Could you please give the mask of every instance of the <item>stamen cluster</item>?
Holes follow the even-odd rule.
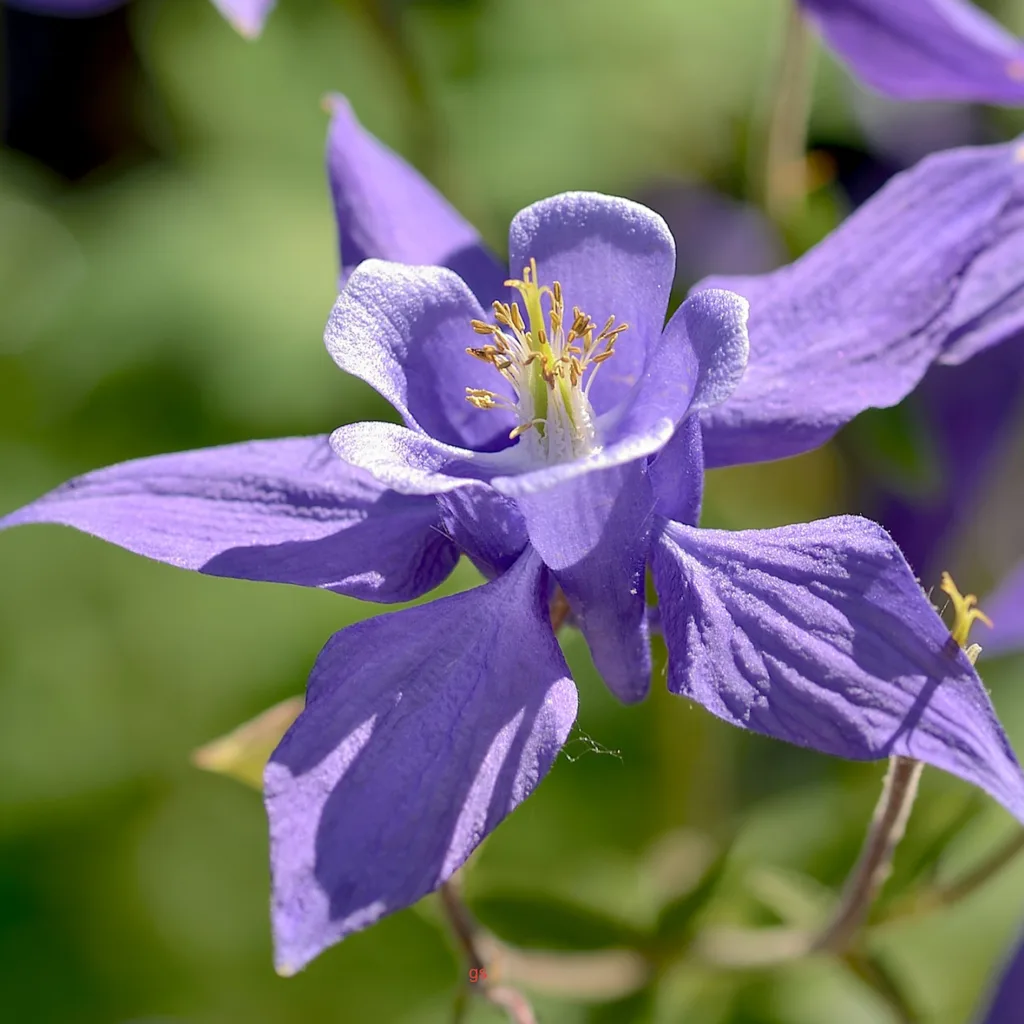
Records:
[[[561,462],[591,453],[598,447],[593,411],[588,398],[598,367],[613,356],[617,339],[629,327],[611,315],[601,329],[579,307],[573,306],[571,326],[565,331],[565,305],[561,284],[556,280],[551,287],[538,285],[536,260],[523,269],[523,279],[504,282],[519,292],[526,311],[525,321],[518,302],[493,302],[494,324],[475,319],[470,323],[476,334],[492,337],[491,343],[466,349],[469,354],[495,367],[513,387],[515,401],[485,389],[466,388],[467,401],[479,409],[506,407],[515,412],[518,422],[510,435],[513,439],[530,432],[532,448],[544,462]],[[543,298],[550,300],[546,316]]]

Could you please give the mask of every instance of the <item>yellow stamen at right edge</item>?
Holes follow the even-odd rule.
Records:
[[[991,628],[993,623],[977,606],[977,597],[972,594],[962,595],[949,573],[944,571],[941,578],[941,590],[948,595],[952,602],[954,613],[953,623],[950,631],[953,638],[963,650],[973,665],[981,651],[980,644],[968,644],[970,630],[975,620],[979,620]]]

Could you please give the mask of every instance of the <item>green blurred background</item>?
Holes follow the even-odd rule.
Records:
[[[723,254],[694,210],[695,185],[743,200],[785,10],[770,0],[490,0],[400,4],[282,0],[258,43],[238,39],[205,0],[141,0],[92,28],[61,29],[62,47],[89,44],[81,81],[101,92],[26,109],[8,80],[9,147],[0,153],[0,513],[14,508],[75,473],[135,456],[256,437],[322,432],[348,421],[389,415],[367,388],[334,368],[319,339],[336,290],[337,256],[322,162],[325,92],[344,91],[364,124],[426,172],[501,252],[508,218],[525,203],[567,188],[591,188],[650,200],[680,233],[684,275],[768,266],[824,234],[847,212],[860,170],[895,159],[879,142],[878,119],[918,116],[866,97],[827,56],[819,62],[810,140],[822,154],[821,186],[782,239],[763,226]],[[432,898],[342,943],[293,980],[271,970],[264,814],[256,793],[190,766],[191,750],[302,687],[316,653],[331,633],[376,609],[327,593],[192,576],[54,526],[0,534],[0,1016],[9,1022],[109,1023],[447,1022],[462,971]],[[660,902],[692,885],[719,852],[730,852],[701,919],[758,925],[810,914],[853,863],[884,767],[845,763],[737,732],[658,688],[642,707],[620,708],[597,681],[578,636],[564,641],[582,691],[578,727],[546,783],[485,845],[466,871],[467,898],[505,938],[544,948],[611,944],[651,926]],[[897,1020],[876,994],[832,962],[811,962],[772,972],[714,972],[680,960],[653,990],[611,1005],[542,991],[534,995],[543,1022],[684,1021],[694,1024],[859,1024]],[[934,917],[879,928],[871,944],[924,1022],[965,1022],[1024,915],[1024,859],[970,901]],[[849,510],[856,501],[845,441],[789,463],[710,473],[704,522],[732,528],[775,525]],[[1009,816],[962,784],[929,770],[889,891],[895,897],[929,871],[954,874],[1014,831]],[[980,667],[1012,740],[1024,750],[1024,660],[984,663]],[[1022,130],[1020,116],[931,109],[942,145]],[[25,16],[6,12],[7,64],[20,75],[58,56],[10,50],[36,33]],[[79,108],[91,111],[86,142],[60,137]],[[1024,11],[1006,2],[1003,20],[1024,32]],[[475,574],[463,565],[445,589],[472,586]],[[501,1019],[481,1004],[469,1020]],[[885,449],[888,419],[870,436]]]

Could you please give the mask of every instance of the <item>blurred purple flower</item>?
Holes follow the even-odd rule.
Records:
[[[987,1011],[983,1018],[979,1018],[979,1024],[1019,1024],[1024,1014],[1024,935],[1020,941],[1008,962],[1003,965],[994,993],[990,996],[991,1002],[987,1004]]]
[[[827,43],[862,81],[893,98],[917,100],[951,100],[1014,105],[1024,104],[1024,43],[1009,33],[990,16],[965,0],[798,0],[810,21],[818,28]]]
[[[979,786],[1024,820],[1024,779],[980,681],[885,531],[865,519],[842,517],[782,529],[730,532],[697,529],[703,477],[700,413],[729,397],[747,362],[746,303],[732,293],[706,288],[690,298],[664,323],[675,260],[673,240],[661,218],[636,203],[588,193],[570,193],[532,205],[512,220],[509,243],[512,265],[526,270],[485,312],[463,280],[449,269],[367,260],[353,272],[332,313],[324,339],[335,361],[389,398],[405,423],[356,423],[319,438],[267,441],[140,460],[87,474],[0,520],[0,528],[32,522],[69,524],[156,559],[211,574],[297,583],[381,601],[405,601],[436,586],[464,552],[489,580],[476,589],[348,627],[329,640],[311,672],[306,706],[266,766],[265,793],[271,829],[274,931],[279,969],[296,971],[330,944],[437,888],[550,768],[575,719],[577,693],[555,637],[549,602],[566,602],[607,684],[623,701],[639,701],[648,691],[651,667],[645,606],[645,567],[652,569],[669,656],[668,687],[735,725],[845,758],[873,759],[901,753],[937,765]],[[468,229],[428,194],[409,214],[433,225],[434,255],[444,255],[440,231],[449,230],[465,255]],[[371,147],[368,161],[379,171],[388,154]]]
[[[931,441],[938,481],[923,493],[892,486],[877,513],[918,572],[930,576],[939,568],[934,562],[959,523],[975,509],[977,493],[998,467],[998,456],[1024,399],[1024,146],[1019,140],[1007,144],[952,150],[932,156],[894,178],[819,245],[788,267],[758,277],[714,276],[696,286],[733,289],[751,302],[751,365],[730,401],[704,415],[706,453],[710,466],[777,458],[799,453],[820,444],[862,409],[896,404],[917,387],[909,406]],[[984,645],[990,652],[1024,645],[1024,604],[1000,598],[994,618],[996,629]],[[888,379],[880,381],[876,369],[878,359],[889,365]]]
[[[277,0],[210,0],[239,33],[248,38],[254,38],[260,34],[266,19]],[[5,0],[10,6],[41,14],[74,17],[82,17],[98,15],[123,4],[127,0]]]

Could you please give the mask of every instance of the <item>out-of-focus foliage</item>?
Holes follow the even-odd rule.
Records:
[[[500,250],[507,220],[522,204],[566,188],[592,188],[641,197],[703,182],[740,197],[782,18],[782,4],[763,0],[544,0],[389,3],[283,0],[260,42],[242,42],[203,0],[140,0],[123,14],[138,63],[104,102],[130,112],[135,135],[92,172],[70,183],[13,147],[0,152],[0,510],[9,510],[76,472],[134,456],[249,438],[325,431],[346,421],[390,415],[374,394],[334,369],[319,339],[335,293],[336,255],[322,160],[325,92],[345,91],[365,125],[424,169]],[[265,822],[258,798],[242,785],[195,770],[189,752],[275,702],[297,693],[327,636],[376,609],[332,594],[201,577],[153,564],[61,528],[36,527],[0,535],[0,990],[5,1020],[62,1024],[359,1021],[446,1022],[461,969],[431,899],[343,942],[294,980],[273,975],[269,948]],[[579,724],[549,780],[488,842],[466,872],[467,897],[498,933],[532,946],[606,945],[670,928],[684,935],[698,912],[722,923],[764,924],[808,914],[839,883],[855,857],[883,767],[845,764],[734,731],[658,688],[642,707],[621,708],[595,679],[581,640],[569,633],[565,647],[582,690]],[[685,962],[667,967],[659,985],[602,1008],[573,998],[537,997],[540,1018],[548,1024],[638,1020],[733,1024],[821,1024],[858,1024],[895,1019],[868,987],[832,963],[814,960],[768,974],[710,971]],[[873,947],[927,1022],[964,1022],[1024,907],[1024,862],[966,903],[923,921],[899,920],[877,931]],[[704,521],[729,528],[784,524],[848,509],[849,493],[841,445],[793,461],[711,474]],[[928,773],[893,878],[891,900],[916,877],[967,868],[1011,828],[994,805],[967,815],[968,787]],[[810,131],[828,173],[788,242],[809,245],[849,208],[844,189],[874,154],[855,86],[823,57]],[[1017,749],[1024,749],[1024,661],[987,665],[979,664]],[[898,469],[905,437],[894,418],[857,438]],[[979,114],[992,139],[1024,127],[1020,113]],[[673,222],[682,248],[701,249],[683,216]],[[472,569],[460,567],[449,590],[477,582]],[[471,1020],[497,1020],[496,1010],[474,1006]]]

